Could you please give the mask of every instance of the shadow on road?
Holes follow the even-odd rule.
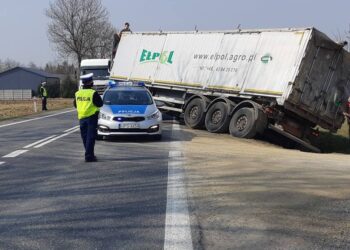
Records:
[[[126,135],[108,137],[103,139],[103,141],[109,142],[130,143],[145,143],[164,142],[185,141],[191,141],[195,135],[195,134],[188,132],[183,131],[181,132],[183,136],[182,138],[173,138],[169,136],[168,137],[168,133],[164,133],[161,139],[158,139],[154,137],[147,135],[132,135],[124,136]]]
[[[310,143],[321,150],[321,153],[333,153],[350,154],[350,143],[349,139],[343,136],[330,133],[326,132],[320,132],[319,136],[312,139]],[[262,141],[266,141],[284,148],[291,149],[295,149],[297,150],[309,152],[309,151],[299,144],[271,130],[266,130],[264,135],[259,135],[255,138]]]
[[[156,136],[148,135],[120,135],[104,137],[103,141],[109,142],[130,143],[146,143],[163,142],[186,141],[190,141],[196,136],[195,133],[190,132],[181,130],[181,138],[179,137],[171,137],[172,129],[171,127],[173,123],[182,125],[183,121],[174,117],[168,115],[164,115],[163,120],[163,128],[162,135],[161,139],[154,137]]]

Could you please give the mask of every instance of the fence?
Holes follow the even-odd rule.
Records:
[[[0,90],[0,100],[24,100],[31,99],[32,97],[32,90],[30,89],[19,89],[15,90]]]

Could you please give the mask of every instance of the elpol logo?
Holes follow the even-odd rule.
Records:
[[[261,62],[265,64],[266,64],[273,60],[273,57],[269,54],[265,54],[265,55],[261,57]]]
[[[160,52],[162,53],[156,52],[154,52],[143,49],[141,54],[139,62],[141,63],[152,62],[158,62],[158,61],[162,64],[171,64],[173,63],[172,59],[173,60],[174,51],[169,51],[171,52],[166,51]]]

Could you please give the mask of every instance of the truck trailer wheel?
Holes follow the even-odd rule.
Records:
[[[203,127],[205,116],[205,112],[204,114],[205,108],[205,103],[202,99],[198,98],[194,98],[196,99],[191,100],[189,104],[187,106],[184,113],[184,118],[185,124],[189,127],[193,129],[195,129]]]
[[[228,110],[229,108],[227,104],[223,102],[217,102],[212,105],[206,113],[205,122],[206,129],[210,132],[215,133],[223,133],[228,131],[229,123],[230,122],[229,117]]]
[[[245,138],[249,139],[254,137],[256,135],[257,131],[255,124],[254,113],[255,112],[253,108],[242,108],[233,114],[229,127],[230,134],[233,136],[241,138]]]

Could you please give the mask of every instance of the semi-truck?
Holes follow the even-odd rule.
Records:
[[[92,73],[94,74],[93,78],[94,82],[94,84],[93,88],[98,92],[102,94],[106,87],[109,81],[109,80],[111,61],[110,59],[85,59],[81,61],[80,68],[80,74],[83,75],[87,74]],[[79,87],[81,87],[81,80],[79,83]]]
[[[320,152],[317,148],[310,144],[310,139],[318,133],[317,128],[322,128],[336,133],[344,121],[343,113],[350,91],[350,54],[344,49],[345,43],[337,43],[315,28],[288,28],[286,29],[266,29],[219,31],[161,32],[143,32],[123,33],[114,60],[110,78],[119,81],[143,81],[153,94],[155,100],[162,102],[161,110],[182,114],[185,124],[192,129],[203,128],[213,133],[223,133],[228,132],[233,136],[243,138],[252,138],[268,130],[272,130],[300,144],[310,150]]]

